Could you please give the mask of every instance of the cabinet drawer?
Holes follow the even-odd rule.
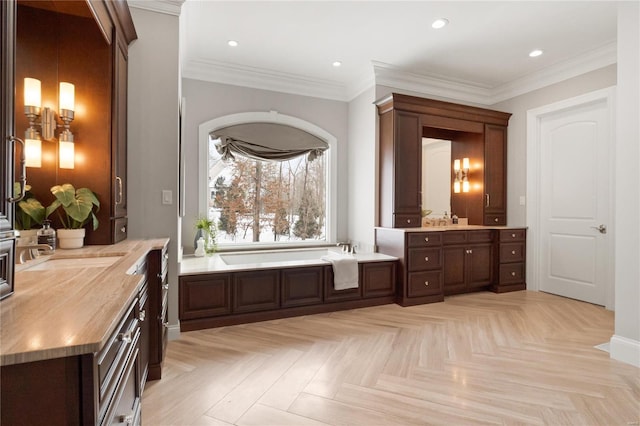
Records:
[[[428,249],[408,249],[408,271],[412,272],[415,271],[419,271],[431,269],[439,269],[442,265],[442,252],[440,248],[430,248]]]
[[[0,300],[12,294],[14,290],[14,280],[15,250],[14,252],[15,244],[15,239],[0,240]]]
[[[500,242],[515,241],[524,241],[526,234],[526,229],[510,229],[508,230],[501,230],[499,238],[500,238]]]
[[[123,376],[115,396],[108,409],[103,425],[136,425],[140,424],[141,405],[140,402],[141,391],[140,382],[138,377],[139,367],[139,354],[137,350],[131,354],[124,370]]]
[[[442,243],[442,232],[431,232],[429,233],[409,233],[407,237],[408,239],[408,247],[423,247],[440,246]]]
[[[485,215],[484,223],[488,226],[494,225],[501,226],[506,226],[506,216],[503,214],[487,214],[489,215]]]
[[[112,334],[104,348],[97,355],[97,372],[99,380],[99,418],[103,417],[110,402],[117,388],[121,374],[129,357],[138,341],[140,333],[139,323],[136,317],[138,302],[137,298],[130,306],[127,312],[124,316],[115,332]]]
[[[428,272],[408,273],[408,284],[407,293],[408,297],[415,297],[433,295],[442,293],[442,273],[439,271],[432,271]]]
[[[511,264],[504,264],[500,265],[500,279],[499,284],[503,284],[520,283],[525,281],[524,273],[524,263],[513,263]]]
[[[111,222],[113,227],[111,231],[112,231],[112,236],[114,243],[127,239],[127,226],[128,222],[126,217],[121,218],[113,219]]]
[[[421,227],[421,218],[420,214],[410,215],[412,214],[394,214],[394,228],[404,228]]]
[[[505,243],[500,245],[500,263],[518,262],[522,262],[524,259],[524,243]]]
[[[467,242],[468,234],[466,231],[445,231],[442,238],[444,245],[465,244]]]
[[[467,231],[467,241],[470,243],[482,243],[491,242],[493,239],[493,230],[487,229],[489,230],[481,230]]]

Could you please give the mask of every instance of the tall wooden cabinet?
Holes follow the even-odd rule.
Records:
[[[394,93],[377,103],[379,117],[380,153],[380,182],[379,207],[380,227],[419,227],[421,218],[421,206],[422,190],[421,186],[422,166],[421,155],[423,136],[452,140],[452,154],[457,158],[469,157],[475,168],[471,172],[471,193],[451,194],[451,209],[461,217],[469,217],[469,224],[484,225],[506,225],[506,129],[511,114],[507,113]],[[453,172],[451,186],[453,190]]]
[[[27,168],[28,183],[32,186],[32,191],[43,204],[49,204],[53,199],[49,189],[56,184],[71,183],[76,187],[88,187],[96,193],[101,204],[98,214],[99,226],[96,232],[88,228],[85,244],[112,244],[127,238],[126,180],[127,114],[127,52],[129,43],[137,37],[130,12],[125,0],[93,1],[70,1],[54,0],[39,2],[17,0],[8,2],[17,5],[15,16],[3,18],[3,37],[7,27],[14,34],[15,60],[9,65],[15,68],[15,82],[10,89],[16,93],[14,117],[16,126],[14,133],[21,137],[28,125],[23,109],[22,84],[24,77],[33,77],[42,81],[42,104],[57,105],[57,85],[61,80],[75,84],[76,113],[70,127],[75,139],[75,169],[60,169],[57,163],[57,140],[42,141],[43,160],[41,168]]]
[[[15,243],[13,217],[14,207],[8,200],[13,194],[14,170],[13,166],[14,158],[14,145],[8,141],[7,137],[14,135],[14,68],[15,28],[15,1],[1,1],[0,6],[0,24],[2,28],[0,35],[0,65],[1,69],[0,82],[0,102],[1,106],[0,131],[1,140],[0,159],[1,168],[0,201],[0,299],[9,296],[13,291],[14,285]]]

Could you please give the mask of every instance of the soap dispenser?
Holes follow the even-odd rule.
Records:
[[[200,237],[197,241],[197,247],[194,253],[195,256],[197,257],[201,257],[205,256],[205,252],[204,245],[205,242],[203,237]]]
[[[56,247],[56,234],[55,230],[51,228],[51,220],[43,220],[43,226],[37,233],[38,244],[44,244],[48,245],[53,249],[49,250],[44,250],[42,254],[53,254]]]

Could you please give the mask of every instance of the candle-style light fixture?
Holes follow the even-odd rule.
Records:
[[[458,159],[454,159],[454,171],[455,175],[454,184],[454,193],[458,193],[462,192],[467,193],[470,191],[470,184],[468,180],[468,176],[470,167],[470,162],[469,158],[464,157],[462,160]]]
[[[25,145],[26,167],[41,167],[41,140],[49,141],[55,137],[55,130],[58,125],[56,121],[56,113],[47,107],[42,108],[41,95],[41,82],[33,78],[24,78],[24,111],[29,121],[29,127],[25,133]],[[70,123],[74,120],[75,100],[74,85],[67,82],[61,82],[59,88],[59,111],[57,116],[62,122],[63,129],[59,136],[59,168],[74,169],[74,142],[73,135],[70,129]],[[40,126],[40,134],[37,130],[36,126]]]

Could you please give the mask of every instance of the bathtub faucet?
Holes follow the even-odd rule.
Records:
[[[339,242],[335,245],[338,247],[342,247],[342,251],[346,253],[355,253],[355,252],[354,248],[350,242]]]

